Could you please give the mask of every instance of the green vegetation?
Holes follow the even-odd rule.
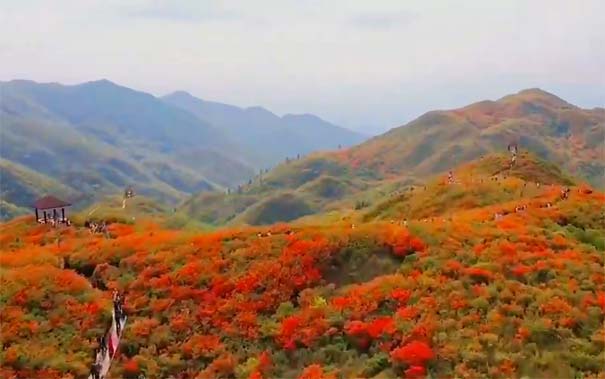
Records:
[[[393,193],[399,193],[398,203],[410,194],[405,194],[405,189],[425,187],[419,179],[445,173],[452,168],[484,157],[476,168],[476,175],[499,175],[513,177],[526,182],[553,183],[570,185],[574,183],[567,172],[582,176],[595,185],[603,185],[602,173],[605,168],[603,151],[593,143],[605,130],[603,109],[587,110],[575,107],[548,93],[533,88],[495,101],[480,102],[457,110],[430,112],[407,124],[352,148],[344,150],[314,154],[302,159],[283,163],[268,173],[264,173],[242,189],[240,194],[220,195],[225,198],[234,197],[238,207],[230,208],[230,220],[240,220],[239,215],[275,195],[276,191],[290,194],[304,200],[317,213],[341,209],[362,209],[373,203],[373,210],[365,217],[396,217],[407,213],[428,216],[439,213],[446,203],[453,202],[462,206],[484,206],[507,199],[512,200],[519,193],[513,193],[510,186],[494,192],[487,188],[498,184],[489,183],[477,184],[470,192],[456,193],[456,188],[444,188],[423,197],[426,209],[422,210],[420,204],[400,209],[390,207],[388,203],[393,197]],[[226,217],[215,217],[204,208],[215,209],[224,202],[217,197],[208,202],[191,200],[199,205],[195,212],[187,212],[191,217],[215,224],[224,224]],[[508,167],[511,158],[506,149],[510,142],[518,142],[520,150],[517,164],[511,171]],[[290,219],[289,215],[283,218],[269,218],[278,221]],[[562,164],[562,169],[548,161]],[[385,213],[379,208],[390,209]]]

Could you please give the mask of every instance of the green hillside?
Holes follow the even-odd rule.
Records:
[[[173,213],[173,209],[165,205],[160,203],[155,199],[143,196],[136,196],[128,199],[124,202],[123,198],[119,196],[107,196],[76,213],[73,217],[73,221],[77,224],[84,224],[85,221],[96,221],[117,222],[129,224],[133,223],[138,219],[146,218],[147,219],[154,219],[157,221],[163,221]]]
[[[29,81],[0,82],[2,97],[0,104],[0,117],[3,123],[1,143],[2,158],[59,181],[77,193],[96,198],[122,191],[125,186],[134,185],[138,192],[155,198],[163,202],[175,204],[186,198],[189,194],[239,183],[253,175],[253,168],[242,162],[239,148],[218,130],[194,116],[178,108],[172,107],[151,95],[129,89],[104,80],[72,86],[56,84],[42,84]],[[17,202],[18,207],[26,204]]]
[[[31,212],[32,206],[36,199],[49,194],[56,194],[67,199],[85,201],[84,195],[80,193],[52,178],[39,173],[21,165],[0,158],[0,220],[6,220],[24,214]]]
[[[343,154],[343,158],[352,165],[372,170],[385,176],[398,175],[408,170],[420,174],[428,174],[439,172],[479,157],[487,152],[505,151],[509,143],[518,143],[521,150],[534,152],[540,157],[561,165],[575,174],[585,177],[598,186],[605,186],[605,178],[597,174],[598,168],[602,171],[605,166],[601,141],[605,140],[605,109],[600,108],[589,110],[578,108],[553,95],[538,89],[530,89],[493,101],[483,101],[460,109],[445,111],[432,111],[405,125],[348,150]]]
[[[493,101],[485,101],[455,110],[430,112],[407,124],[349,149],[312,154],[302,159],[285,162],[266,174],[256,177],[253,182],[234,193],[195,196],[187,201],[183,210],[192,217],[216,224],[228,222],[258,224],[268,223],[263,217],[255,217],[268,201],[279,201],[286,193],[296,200],[296,207],[312,213],[341,209],[365,208],[383,201],[385,196],[406,186],[423,183],[425,178],[479,158],[488,153],[499,152],[503,154],[493,162],[483,161],[486,170],[490,164],[498,166],[508,158],[507,145],[517,143],[521,153],[530,152],[540,158],[559,164],[571,174],[585,178],[594,185],[605,186],[605,159],[602,148],[597,142],[605,139],[605,110],[600,108],[591,110],[582,109],[569,104],[553,95],[537,89],[531,89]],[[542,181],[541,175],[558,175],[555,169],[540,161],[547,169],[525,174]],[[294,213],[286,210],[281,217],[271,214],[270,222],[291,220]],[[229,208],[228,215],[218,210],[226,203],[238,205]]]
[[[509,168],[509,157],[502,154],[494,154],[486,156],[457,168],[453,171],[455,180],[453,184],[448,184],[447,175],[443,174],[427,181],[426,185],[406,188],[405,190],[393,192],[385,199],[370,207],[363,213],[362,220],[366,222],[372,220],[392,220],[400,222],[404,219],[419,219],[439,216],[448,218],[463,210],[486,207],[495,204],[500,204],[524,198],[529,199],[544,193],[544,189],[552,185],[574,185],[575,181],[561,171],[559,167],[538,158],[531,154],[525,153],[519,155],[516,166]]]

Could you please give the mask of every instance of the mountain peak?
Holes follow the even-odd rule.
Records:
[[[522,90],[515,94],[509,95],[502,98],[501,101],[523,101],[541,103],[556,107],[568,107],[572,106],[572,105],[555,95],[539,88],[530,88]]]
[[[84,85],[103,86],[118,86],[117,84],[107,79],[103,78],[102,79],[91,81],[83,83]]]
[[[266,116],[277,117],[277,116],[265,108],[261,106],[253,106],[245,108],[245,111],[251,113],[251,114],[262,115]]]
[[[184,98],[182,99],[189,98],[195,98],[193,95],[186,91],[182,90],[178,90],[163,96],[163,98]]]
[[[73,86],[67,86],[70,88],[82,89],[93,90],[100,90],[106,92],[124,91],[131,92],[139,92],[113,82],[107,79],[101,79],[99,80],[91,81],[80,84]]]
[[[307,113],[297,114],[293,114],[289,113],[282,116],[282,119],[292,119],[305,120],[320,121],[324,121],[319,117],[315,115]]]

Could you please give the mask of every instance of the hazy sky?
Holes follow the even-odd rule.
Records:
[[[203,98],[245,106],[262,105],[277,113],[315,113],[331,121],[372,133],[400,125],[431,109],[455,107],[486,98],[494,99],[528,87],[540,87],[584,107],[604,106],[605,102],[605,1],[511,0],[494,1],[366,0],[243,0],[239,1],[179,0],[94,0],[64,1],[0,0],[0,80],[20,78],[75,83],[103,78],[158,95],[181,89]]]

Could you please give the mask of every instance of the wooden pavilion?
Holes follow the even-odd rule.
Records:
[[[59,223],[70,224],[65,214],[65,208],[71,206],[71,204],[52,196],[46,196],[37,200],[34,204],[35,214],[37,222],[45,224],[48,223]]]

